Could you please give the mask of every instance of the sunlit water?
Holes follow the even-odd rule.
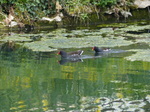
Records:
[[[63,111],[78,112],[103,112],[107,111],[112,112],[145,112],[150,112],[150,63],[141,61],[128,61],[123,57],[129,56],[134,52],[128,52],[124,50],[132,48],[137,46],[135,45],[127,47],[112,48],[113,52],[105,53],[98,56],[94,56],[94,51],[91,50],[91,48],[83,48],[84,51],[82,59],[80,60],[61,60],[60,56],[56,55],[58,52],[46,53],[33,53],[26,50],[17,50],[9,52],[1,51],[0,54],[0,107],[0,112],[33,112],[59,112]],[[76,49],[64,49],[67,51],[78,50]]]

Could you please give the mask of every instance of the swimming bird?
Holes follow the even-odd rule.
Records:
[[[95,51],[95,53],[98,53],[108,51],[112,49],[108,48],[99,48],[95,46],[91,49]]]
[[[60,51],[56,54],[61,55],[61,58],[80,58],[80,57],[84,51],[82,50],[77,50],[79,51],[75,51],[67,53],[68,52],[62,51]]]

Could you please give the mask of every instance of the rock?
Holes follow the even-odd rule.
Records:
[[[56,15],[54,16],[56,17],[50,18],[46,17],[42,17],[42,19],[41,20],[51,21],[49,22],[55,21],[59,22],[62,21],[63,15],[64,14],[60,13]]]
[[[51,21],[53,21],[53,19],[46,17],[42,17],[41,21],[42,20]]]
[[[139,8],[145,8],[149,6],[150,6],[150,0],[135,0],[134,5],[135,5]]]
[[[9,25],[9,27],[13,27],[17,25],[18,25],[18,23],[14,21],[11,21]]]
[[[128,16],[132,16],[131,12],[125,11],[121,11],[121,13],[126,19]]]

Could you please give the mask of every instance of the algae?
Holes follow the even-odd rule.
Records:
[[[18,35],[14,35],[12,36],[6,36],[2,38],[4,39],[0,39],[1,42],[13,41],[16,42],[31,42],[33,40],[28,37],[22,37]]]
[[[149,29],[150,27],[150,25],[136,26],[138,25],[131,25],[123,28],[117,29],[120,31],[125,31],[123,32],[130,31],[137,31],[145,29]]]
[[[146,43],[150,45],[150,37],[149,33],[144,33],[139,35],[137,34],[133,34],[126,32],[129,31],[139,31],[144,29],[148,29],[150,26],[150,25],[140,26],[133,25],[123,28],[119,28],[114,30],[113,28],[104,28],[92,30],[87,29],[77,30],[68,31],[64,29],[57,29],[57,30],[46,35],[42,39],[42,41],[37,42],[25,43],[24,46],[25,47],[34,51],[48,52],[57,50],[63,48],[80,48],[96,46],[101,47],[110,47],[123,46],[127,46],[136,43]],[[135,50],[128,50],[130,51],[134,51],[138,52],[134,54],[125,58],[125,59],[133,61],[137,60],[142,61],[150,61],[149,55],[150,55],[149,50],[141,49],[143,50],[137,49]],[[131,40],[126,40],[127,36],[131,38]]]
[[[48,52],[58,50],[56,49],[67,48],[81,48],[97,46],[102,47],[107,47],[124,46],[132,44],[133,42],[125,40],[123,36],[119,36],[117,39],[114,35],[112,35],[114,31],[113,32],[112,28],[107,28],[97,29],[93,31],[93,30],[86,29],[82,30],[73,30],[69,32],[65,29],[63,29],[61,28],[44,35],[45,34],[41,34],[42,36],[41,40],[39,41],[27,43],[23,43],[25,44],[23,46],[28,49],[30,49],[34,51]],[[106,34],[104,39],[102,34]]]
[[[42,41],[33,42],[27,43],[26,42],[23,46],[34,51],[39,51],[43,52],[52,51],[62,48],[79,48],[90,47],[97,46],[102,47],[106,47],[110,46],[108,47],[121,46],[126,46],[131,44],[134,42],[124,40],[124,37],[119,37],[118,39],[114,39],[114,36],[106,38],[105,39],[100,36],[85,36],[87,37],[77,38],[69,38],[69,39],[65,37],[58,38],[54,38],[50,39],[43,38]]]
[[[150,49],[133,49],[128,51],[132,51],[136,52],[136,53],[130,56],[124,58],[131,61],[145,61],[150,62]]]
[[[138,31],[150,28],[150,25],[136,26],[138,25],[132,25],[128,26],[124,26],[123,28],[118,28],[114,29],[110,27],[101,28],[93,29],[82,29],[72,30],[68,30],[65,28],[59,28],[49,32],[50,33],[46,33],[42,32],[38,34],[16,34],[11,36],[7,36],[3,37],[0,41],[2,42],[6,42],[10,40],[15,42],[17,45],[18,43],[27,49],[29,49],[33,51],[44,52],[48,52],[55,51],[59,49],[66,48],[83,48],[96,46],[101,47],[111,47],[124,46],[128,46],[137,43],[146,43],[150,45],[150,37],[149,33],[143,33],[139,35],[137,34],[132,34],[127,32],[130,31]],[[144,55],[144,53],[141,54]],[[129,38],[131,39],[126,39]]]
[[[119,28],[123,27],[126,27],[128,25],[125,23],[115,23],[111,24],[101,24],[96,26],[99,27],[121,27]]]

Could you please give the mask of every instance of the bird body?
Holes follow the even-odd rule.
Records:
[[[97,53],[103,52],[111,50],[110,48],[99,48],[95,46],[91,49],[93,50]]]
[[[61,55],[62,58],[80,58],[81,54],[82,56],[83,51],[81,50],[77,50],[79,51],[70,52],[68,53],[64,51],[59,51],[58,54]]]

